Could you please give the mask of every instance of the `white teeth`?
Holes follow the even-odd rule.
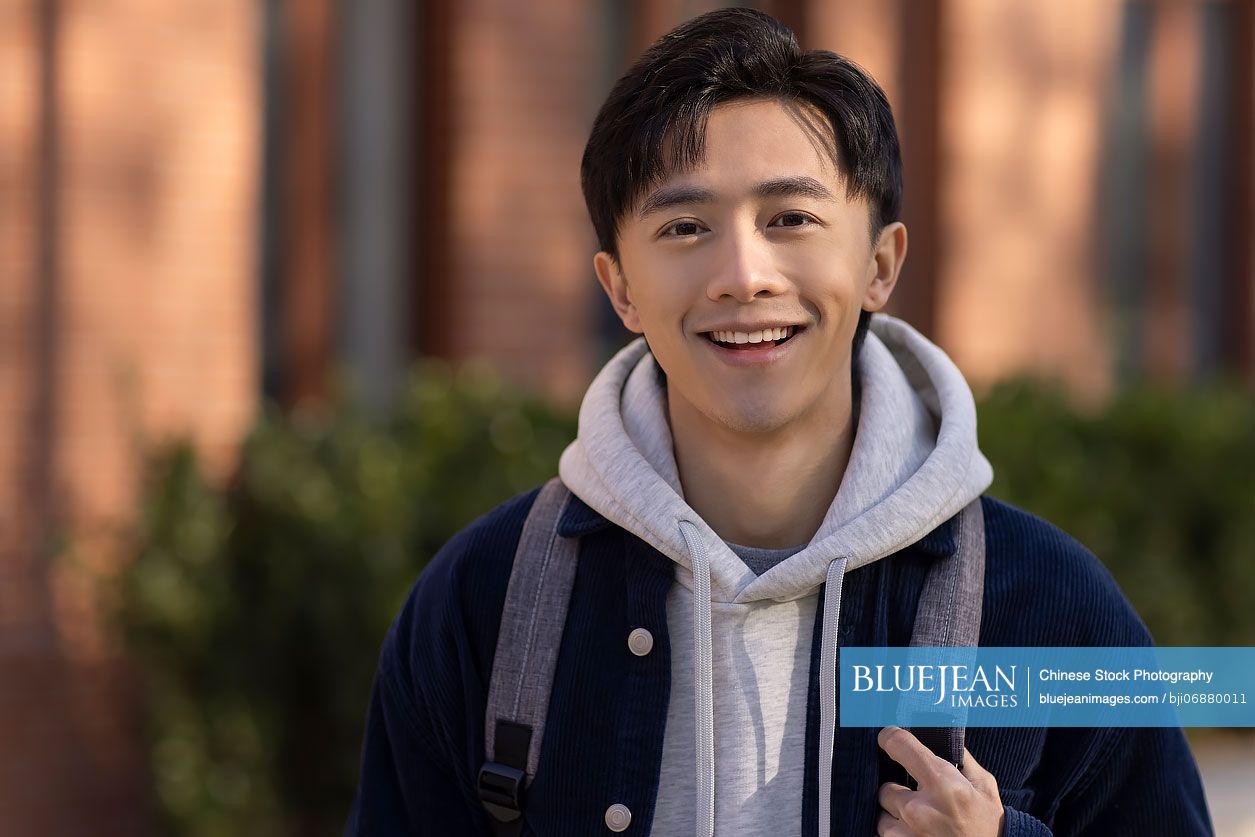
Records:
[[[714,331],[709,334],[717,342],[738,344],[768,342],[780,340],[792,335],[796,329],[795,325],[790,327],[765,329],[753,332],[729,331]]]

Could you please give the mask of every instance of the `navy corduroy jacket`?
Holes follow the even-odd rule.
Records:
[[[346,835],[490,835],[488,821],[474,787],[484,756],[484,712],[503,602],[521,529],[539,487],[499,505],[453,537],[422,572],[384,641],[369,706],[357,795],[349,815]],[[648,835],[657,791],[670,684],[670,650],[665,605],[675,566],[669,559],[573,497],[559,524],[560,535],[581,537],[577,572],[556,670],[537,775],[527,791],[525,835],[607,835],[606,808],[621,803],[633,813],[626,835]],[[1004,835],[1200,835],[1212,832],[1197,768],[1180,728],[969,728],[966,744],[976,760],[995,776],[1006,810]],[[1059,529],[1015,507],[985,496],[986,568],[980,644],[986,646],[1131,646],[1151,644],[1150,635],[1106,569],[1091,553]],[[956,551],[952,519],[912,546],[849,573],[844,581],[840,646],[909,645],[917,602],[929,562]],[[833,759],[833,835],[874,835],[879,785],[888,781],[906,782],[906,772],[878,750],[875,729],[839,728]],[[820,624],[816,625],[810,670],[804,800],[800,811],[803,833],[814,833],[817,823],[818,649]],[[655,640],[651,654],[631,654],[626,637],[636,627],[648,628]]]

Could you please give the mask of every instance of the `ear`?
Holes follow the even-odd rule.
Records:
[[[593,264],[595,272],[615,311],[628,330],[638,334],[643,333],[638,313],[632,301],[629,288],[618,263],[610,254],[604,251],[600,251],[594,255]]]
[[[884,307],[889,299],[897,280],[906,255],[908,242],[907,229],[902,222],[894,222],[885,226],[878,236],[869,270],[869,280],[864,296],[862,308],[868,311],[877,311]]]

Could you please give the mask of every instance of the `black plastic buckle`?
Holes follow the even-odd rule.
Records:
[[[501,822],[512,822],[521,816],[523,786],[525,778],[524,771],[494,762],[485,762],[478,773],[478,795],[483,805],[494,818]]]

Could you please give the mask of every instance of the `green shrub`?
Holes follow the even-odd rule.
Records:
[[[341,834],[356,784],[366,707],[382,639],[423,565],[454,532],[496,504],[555,475],[560,450],[574,435],[574,421],[506,391],[492,375],[468,369],[456,375],[434,361],[420,367],[398,413],[384,422],[371,422],[342,400],[325,412],[299,412],[288,419],[268,411],[244,444],[241,468],[224,491],[208,486],[188,445],[165,448],[154,457],[134,560],[119,580],[119,625],[146,678],[150,752],[158,797],[169,833],[204,836]]]
[[[1000,386],[979,404],[980,444],[995,467],[995,481],[990,493],[1045,517],[1080,540],[1109,567],[1160,645],[1255,645],[1255,609],[1249,604],[1255,593],[1255,402],[1247,389],[1215,385],[1184,393],[1137,386],[1118,394],[1100,410],[1089,415],[1074,411],[1060,393],[1038,384],[1019,382]]]
[[[554,475],[558,454],[575,433],[575,420],[504,390],[493,377],[429,362],[419,368],[399,410],[384,422],[370,421],[341,399],[326,412],[266,413],[246,442],[239,471],[224,489],[208,486],[186,444],[166,448],[153,458],[134,560],[118,580],[119,624],[145,677],[151,763],[168,832],[199,837],[340,834],[356,786],[365,712],[381,641],[424,563],[455,531],[494,505]],[[997,476],[991,493],[1041,515],[1073,534],[1108,564],[1162,645],[1255,644],[1255,560],[1255,409],[1247,392],[1220,388],[1192,394],[1130,390],[1093,415],[1078,414],[1058,392],[1021,382],[998,387],[980,406],[980,434]]]

